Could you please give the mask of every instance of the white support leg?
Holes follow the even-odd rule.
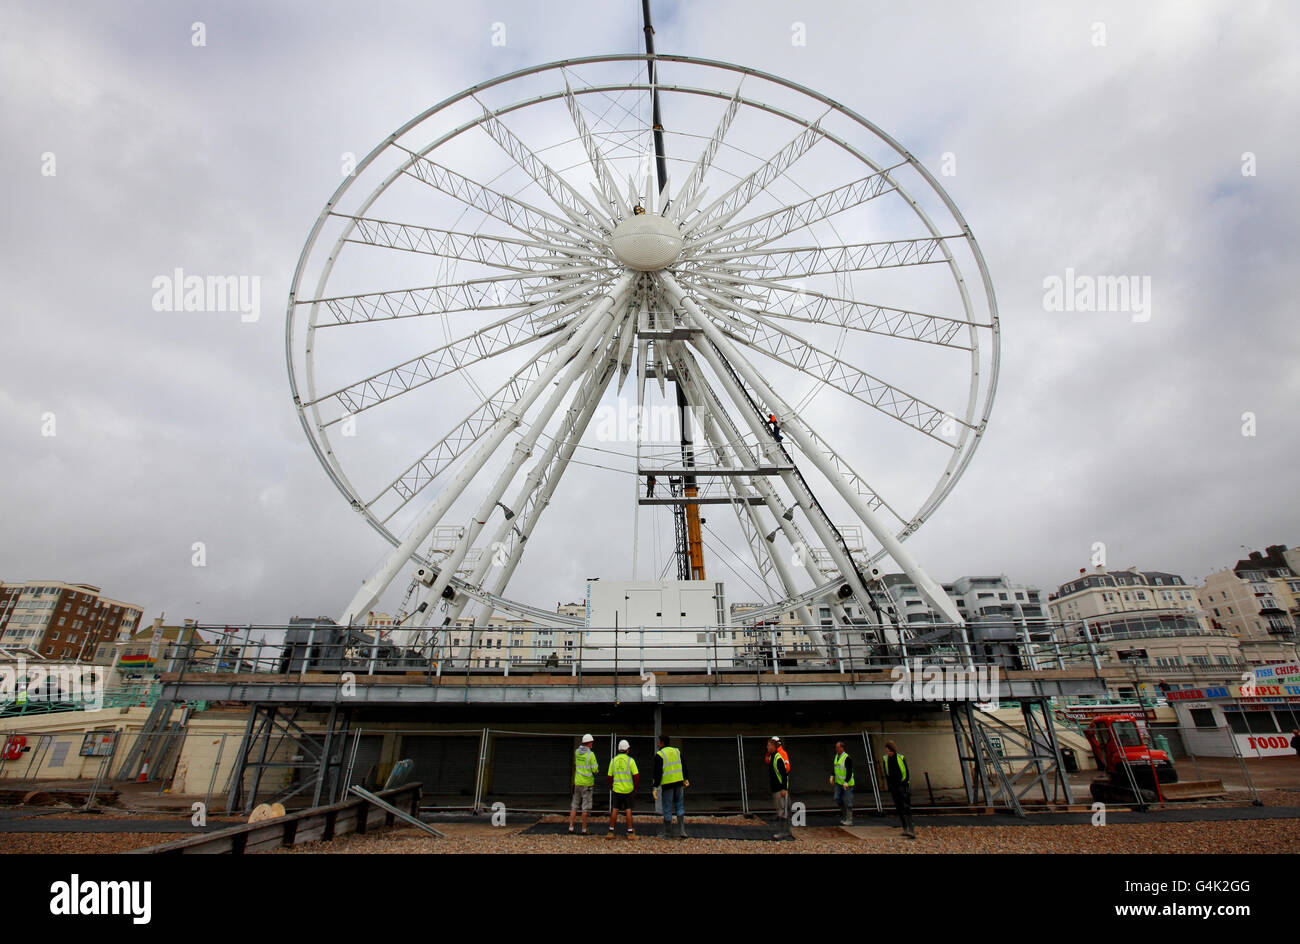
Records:
[[[616,299],[622,300],[631,285],[632,275],[624,274],[586,317],[547,369],[510,410],[494,423],[484,442],[465,465],[434,500],[402,542],[389,556],[377,572],[362,585],[340,617],[340,624],[349,625],[369,611],[397,574],[416,553],[421,545],[455,500],[517,425],[542,391],[548,387],[568,361],[580,351],[603,324]]]
[[[795,411],[770,388],[759,373],[738,353],[720,330],[685,293],[674,277],[666,271],[660,271],[656,276],[674,301],[685,308],[695,323],[741,375],[773,408],[779,410],[783,431],[787,431],[803,453],[826,477],[863,522],[886,551],[915,584],[926,600],[952,624],[961,625],[963,621],[958,610],[941,586],[928,575],[914,558],[881,522],[843,478],[820,454],[802,429]]]
[[[528,431],[515,445],[511,458],[495,479],[492,486],[484,496],[452,552],[439,566],[439,573],[423,596],[429,604],[424,611],[425,621],[458,569],[521,467],[530,455],[538,439],[556,411],[584,374],[596,367],[607,356],[606,347],[614,336],[617,321],[603,319],[590,352],[585,344],[581,353],[572,361],[531,424]]]

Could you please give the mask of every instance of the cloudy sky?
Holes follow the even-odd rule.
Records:
[[[388,546],[349,509],[316,461],[291,402],[284,360],[284,307],[297,259],[312,224],[341,179],[340,155],[364,153],[409,119],[462,88],[529,65],[578,56],[640,51],[639,3],[375,3],[360,14],[355,4],[8,3],[0,16],[0,153],[5,163],[0,360],[0,441],[3,445],[0,579],[83,580],[171,619],[276,622],[295,614],[337,614]],[[1098,541],[1110,566],[1177,571],[1193,581],[1268,543],[1300,543],[1297,485],[1300,331],[1296,324],[1300,11],[1288,3],[828,3],[788,3],[655,3],[658,50],[750,64],[816,89],[870,118],[938,174],[946,154],[954,172],[940,177],[982,245],[996,291],[1002,327],[1001,378],[987,435],[960,484],[908,546],[938,579],[989,572],[1053,589],[1088,564]],[[543,603],[581,598],[581,578],[629,544],[630,518],[603,515],[549,530],[551,567],[521,571],[520,597]],[[155,311],[154,280],[175,271],[257,277],[259,313]],[[1049,310],[1044,282],[1067,274],[1136,277],[1151,288],[1143,312]],[[580,498],[554,516],[582,515]]]

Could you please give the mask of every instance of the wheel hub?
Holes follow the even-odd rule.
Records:
[[[676,261],[682,252],[684,241],[678,227],[671,221],[657,214],[642,214],[627,217],[615,227],[610,239],[610,245],[618,259],[625,265],[637,271],[649,272],[661,270]]]

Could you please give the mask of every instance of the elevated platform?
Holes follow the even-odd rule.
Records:
[[[795,470],[793,465],[764,465],[756,467],[738,467],[702,466],[666,468],[639,468],[636,475],[643,477],[650,475],[676,477],[693,476],[697,478],[712,477],[775,475]]]
[[[642,497],[638,498],[638,505],[726,505],[738,503],[760,506],[766,504],[762,498],[755,496],[745,499],[721,496],[702,496],[692,497],[664,495],[651,498]]]
[[[548,672],[505,675],[495,672],[444,675],[419,672],[348,676],[335,672],[221,674],[173,673],[162,676],[163,698],[181,701],[230,701],[301,706],[345,704],[350,706],[479,705],[665,705],[688,706],[776,703],[826,704],[864,702],[927,705],[933,707],[961,699],[925,698],[923,689],[913,692],[896,684],[896,677],[890,670],[846,672],[780,672],[735,669],[706,674],[637,673],[575,674]],[[1105,679],[1088,667],[1048,670],[1011,670],[1000,673],[998,696],[1002,701],[1105,694]],[[976,702],[974,693],[964,701]]]

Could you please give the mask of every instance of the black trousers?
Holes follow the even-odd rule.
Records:
[[[911,805],[911,795],[910,784],[904,783],[897,786],[891,785],[889,791],[905,832],[913,832]]]

